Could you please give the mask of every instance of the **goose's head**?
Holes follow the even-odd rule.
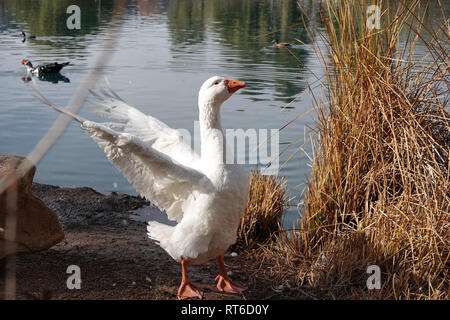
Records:
[[[238,90],[245,87],[247,83],[240,81],[230,80],[226,78],[218,76],[213,76],[204,82],[199,92],[199,104],[217,105],[219,106],[229,98]]]

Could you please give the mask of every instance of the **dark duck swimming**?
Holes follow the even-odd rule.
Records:
[[[68,65],[69,65],[70,62],[59,63],[57,62],[50,63],[38,65],[39,66],[34,67],[31,61],[25,59],[20,62],[27,68],[28,73],[36,74],[51,73],[57,73],[63,68]]]

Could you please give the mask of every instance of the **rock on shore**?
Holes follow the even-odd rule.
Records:
[[[28,253],[40,251],[47,249],[57,244],[64,238],[64,234],[55,212],[46,206],[44,202],[32,194],[32,183],[36,169],[33,165],[32,168],[16,183],[11,186],[4,192],[0,196],[0,259],[12,253]],[[22,157],[13,155],[0,155],[0,179],[15,171],[23,161],[29,161]],[[12,228],[7,228],[8,220],[10,226],[16,224],[15,236]]]

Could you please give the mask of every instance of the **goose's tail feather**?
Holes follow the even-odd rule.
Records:
[[[174,228],[174,227],[159,222],[153,221],[149,221],[148,224],[147,229],[149,238],[155,241],[160,245],[162,245],[165,240],[169,240],[173,232]]]

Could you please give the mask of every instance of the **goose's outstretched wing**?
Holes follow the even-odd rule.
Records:
[[[195,194],[212,188],[210,180],[201,172],[193,168],[186,166],[150,145],[137,136],[126,132],[119,133],[113,129],[113,124],[106,125],[93,122],[72,114],[54,105],[39,92],[39,99],[55,110],[63,113],[81,123],[81,128],[88,132],[103,150],[108,158],[124,175],[139,193],[168,214],[169,219],[179,221],[183,216],[185,204],[194,200]]]
[[[131,134],[138,137],[147,144],[158,151],[169,156],[171,158],[188,167],[195,168],[199,168],[199,162],[200,158],[198,154],[194,152],[189,144],[191,141],[186,141],[180,131],[169,127],[164,123],[153,117],[145,114],[128,104],[114,92],[107,78],[105,78],[106,88],[97,86],[98,90],[97,92],[90,91],[97,100],[86,100],[90,103],[95,106],[94,111],[98,114],[105,117],[113,119],[111,123],[104,123],[104,125],[119,132]]]

